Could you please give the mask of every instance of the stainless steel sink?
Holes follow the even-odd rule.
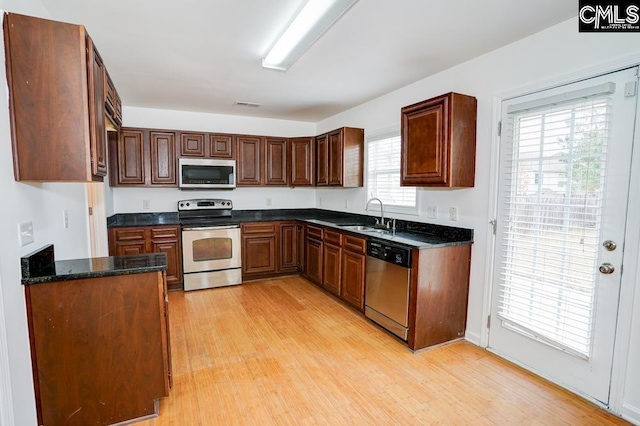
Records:
[[[343,229],[356,231],[370,233],[377,233],[381,234],[389,231],[386,230],[364,225],[345,225],[340,227],[344,228]]]

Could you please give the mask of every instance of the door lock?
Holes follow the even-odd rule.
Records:
[[[609,240],[605,240],[602,245],[605,249],[609,251],[613,251],[616,250],[617,246],[617,244],[613,241]]]
[[[603,263],[603,264],[599,266],[599,269],[600,273],[605,274],[612,274],[615,270],[614,266],[612,264],[608,263]]]

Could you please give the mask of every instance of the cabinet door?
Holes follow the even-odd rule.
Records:
[[[297,242],[297,227],[295,222],[283,222],[279,224],[279,257],[278,264],[279,272],[296,272],[298,261],[297,251],[298,247]]]
[[[183,281],[182,264],[182,257],[180,235],[180,228],[177,226],[166,226],[164,227],[153,227],[149,229],[150,234],[151,250],[152,253],[166,253],[167,259],[167,264],[166,277],[167,283],[172,289],[181,287]]]
[[[215,158],[235,158],[234,156],[235,152],[234,147],[234,139],[233,135],[223,134],[209,134],[208,143],[208,151],[207,156]]]
[[[316,171],[316,186],[324,186],[328,185],[328,161],[329,163],[328,154],[328,134],[317,136],[316,141],[316,149],[317,147],[316,162],[317,166]]]
[[[135,130],[123,130],[119,134],[117,142],[116,157],[117,178],[116,185],[145,185],[144,149],[144,135],[143,131]],[[116,176],[115,170],[111,175]]]
[[[282,186],[288,186],[287,156],[287,139],[280,139],[266,138],[265,140],[266,168],[265,185]]]
[[[205,157],[205,135],[202,133],[180,133],[180,157]]]
[[[406,186],[473,187],[475,178],[476,123],[477,101],[474,97],[456,93],[449,93],[444,95],[402,108],[401,113],[401,184]]]
[[[178,240],[164,240],[160,239],[158,240],[152,240],[151,249],[153,253],[165,253],[167,257],[167,264],[166,277],[167,285],[171,288],[180,288],[183,281],[182,268],[182,259],[180,243]]]
[[[343,133],[341,129],[329,133],[328,150],[328,185],[333,186],[341,186],[343,183]]]
[[[319,285],[322,285],[323,277],[323,242],[316,240],[307,238],[306,243],[305,257],[306,263],[306,277],[311,281]]]
[[[90,139],[90,145],[92,174],[96,176],[105,176],[107,173],[107,161],[105,111],[105,66],[97,50],[90,37],[87,35],[87,48],[89,107]]]
[[[353,306],[360,310],[364,310],[365,268],[365,255],[343,250],[342,257],[342,281],[341,298]]]
[[[276,272],[276,238],[275,234],[267,235],[243,235],[242,240],[242,269],[243,275],[260,274],[271,274]]]
[[[261,137],[241,136],[237,136],[237,180],[236,184],[239,186],[260,186],[264,181],[262,174],[262,148],[263,140]]]
[[[170,185],[177,186],[176,171],[177,165],[176,156],[175,133],[169,132],[149,131],[150,145],[150,157],[151,185]]]
[[[324,244],[323,255],[323,267],[324,271],[323,280],[323,287],[327,290],[335,295],[339,296],[341,291],[341,263],[342,251],[341,247],[330,244]]]
[[[290,139],[289,147],[290,153],[290,186],[313,186],[315,182],[314,169],[314,138],[296,138]]]

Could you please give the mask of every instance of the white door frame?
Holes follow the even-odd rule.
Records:
[[[627,226],[625,232],[625,251],[623,261],[625,273],[622,275],[614,351],[610,398],[608,408],[614,413],[623,414],[623,403],[625,383],[626,378],[634,295],[636,286],[640,287],[640,255],[638,248],[640,244],[640,223],[629,219],[640,217],[640,207],[637,203],[629,202],[627,208]],[[493,98],[490,176],[489,209],[487,217],[491,220],[497,217],[498,201],[498,174],[500,137],[498,135],[499,125],[502,115],[502,104],[504,100],[537,92],[595,77],[635,66],[640,66],[640,54],[614,61],[579,72],[571,73],[519,88],[497,93]],[[482,317],[480,347],[488,348],[489,327],[486,319],[490,316],[493,281],[493,267],[495,259],[495,238],[492,225],[487,223],[487,238]],[[634,148],[632,156],[630,193],[640,193],[640,148],[635,146],[640,142],[640,123],[637,121],[634,136]],[[602,405],[599,401],[584,395],[580,395],[596,404]],[[640,110],[639,104],[637,114]]]
[[[6,321],[4,311],[1,271],[0,272],[0,425],[14,425],[13,399],[10,372],[8,346],[6,332]]]

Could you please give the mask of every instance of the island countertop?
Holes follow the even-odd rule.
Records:
[[[53,254],[53,245],[49,245],[21,258],[22,276],[22,285],[28,285],[81,279],[134,274],[166,270],[167,266],[166,254],[160,253],[125,256],[116,256],[65,260],[55,261]]]

